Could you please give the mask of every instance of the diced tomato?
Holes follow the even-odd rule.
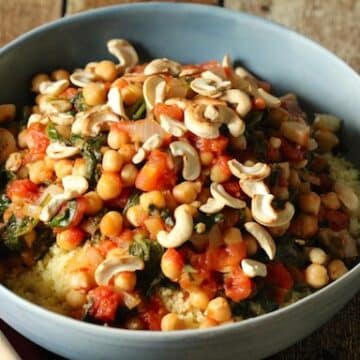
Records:
[[[116,198],[109,200],[105,202],[106,207],[118,209],[123,209],[125,206],[128,200],[133,192],[134,191],[132,187],[125,187],[124,189],[123,187],[121,194]]]
[[[145,307],[145,308],[140,310],[139,313],[140,318],[145,324],[147,329],[152,330],[161,330],[161,320],[164,315],[168,312],[165,307],[162,301],[159,297],[153,296]]]
[[[72,227],[65,230],[63,230],[59,231],[57,237],[57,242],[60,247],[64,249],[69,249],[67,250],[73,249],[80,245],[84,240],[86,236],[86,232],[82,229],[78,227]]]
[[[341,211],[335,210],[326,210],[325,217],[325,218],[328,222],[331,229],[335,231],[339,231],[348,228],[350,224],[350,220],[349,215]]]
[[[279,161],[280,156],[280,152],[278,148],[275,148],[271,146],[268,144],[266,152],[266,158],[268,162],[275,162]]]
[[[90,291],[88,295],[92,302],[92,305],[89,310],[89,315],[100,321],[105,323],[112,322],[115,320],[117,310],[122,301],[120,295],[114,291],[111,287],[107,286],[100,286]]]
[[[256,110],[264,110],[266,108],[266,104],[264,100],[262,98],[258,97],[257,97],[253,99],[253,108]]]
[[[120,89],[122,89],[128,86],[129,84],[129,83],[126,79],[120,78],[118,79],[117,79],[113,82],[111,86],[116,87]]]
[[[100,242],[95,246],[103,257],[106,257],[107,253],[111,250],[117,247],[117,245],[114,241],[108,240],[104,240]]]
[[[166,250],[162,257],[162,262],[167,262],[172,264],[172,267],[177,269],[179,273],[181,272],[184,266],[184,260],[182,255],[180,252],[173,248],[170,248]]]
[[[139,172],[136,178],[135,187],[143,191],[164,190],[173,187],[176,183],[176,175],[172,167],[171,160],[168,154],[159,150],[155,150],[151,152],[148,160]]]
[[[67,89],[62,92],[59,96],[60,97],[68,100],[72,100],[78,93],[80,91],[76,88],[72,87],[68,87]]]
[[[76,209],[73,217],[69,226],[71,227],[76,226],[83,220],[84,214],[87,207],[87,202],[86,198],[82,197],[80,197],[76,199]]]
[[[283,303],[288,293],[294,286],[294,281],[291,274],[288,270],[283,264],[278,262],[276,262],[267,264],[267,276],[265,280],[268,285],[270,285],[270,293],[274,298],[277,304]]]
[[[165,115],[175,120],[182,121],[184,113],[183,110],[176,105],[168,105],[161,103],[159,103],[155,105],[154,110],[154,114],[157,119],[159,119],[161,115]]]
[[[26,153],[23,159],[23,163],[26,164],[34,161],[39,160],[44,158],[46,152],[46,148],[47,148],[50,142],[45,132],[45,126],[39,123],[33,123],[27,128],[26,133],[26,142],[29,149]]]
[[[215,68],[219,68],[221,67],[220,63],[216,60],[211,60],[206,62],[198,65],[203,70],[210,70]]]
[[[238,302],[247,298],[250,296],[253,290],[253,284],[251,279],[247,276],[244,273],[240,266],[235,266],[230,272],[225,275],[224,283],[225,295],[233,301]]]
[[[219,166],[221,168],[222,172],[228,176],[231,176],[232,174],[228,165],[228,161],[232,159],[230,156],[226,155],[221,155],[215,160],[215,164]]]
[[[225,150],[228,145],[229,141],[230,140],[226,137],[221,135],[218,137],[214,139],[208,139],[192,135],[190,140],[192,141],[196,148],[202,152],[212,152],[218,155],[222,154]]]
[[[10,183],[7,187],[6,191],[7,197],[13,201],[17,199],[21,199],[29,201],[33,201],[34,200],[38,197],[39,193],[37,185],[31,181],[27,179],[21,179],[19,180],[15,180]]]
[[[221,272],[228,271],[228,269],[240,264],[241,260],[245,258],[247,254],[247,250],[245,242],[240,242],[225,246],[218,247],[209,246],[206,253],[206,265],[209,270],[213,270]]]
[[[239,182],[238,180],[231,180],[233,181],[229,181],[222,183],[222,185],[227,193],[228,193],[234,197],[240,198],[241,197],[244,195],[240,187]]]
[[[290,161],[297,162],[302,161],[304,158],[304,151],[299,144],[291,143],[290,142],[283,138],[281,140],[280,152],[285,159]]]
[[[119,247],[123,247],[125,245],[129,245],[132,243],[134,235],[131,229],[125,229],[121,234],[113,238],[113,240]]]

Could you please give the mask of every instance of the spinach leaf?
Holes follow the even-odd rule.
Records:
[[[66,209],[60,214],[59,214],[53,218],[52,219],[48,224],[51,227],[57,227],[64,228],[69,226],[76,212],[77,207],[77,203],[76,199],[68,202]]]
[[[0,190],[6,189],[5,188],[9,181],[14,180],[16,177],[15,173],[11,172],[12,171],[4,170],[6,169],[2,167],[1,169],[0,167]]]
[[[45,227],[41,227],[37,233],[36,239],[33,244],[32,247],[35,257],[37,260],[43,257],[47,252],[49,248],[55,241],[55,235],[52,230],[48,227],[44,226]]]
[[[129,110],[129,117],[134,120],[136,120],[140,119],[144,117],[146,112],[146,104],[143,98],[140,98],[139,100],[135,102],[135,103]]]
[[[224,215],[223,214],[219,212],[214,214],[208,215],[201,213],[195,217],[194,222],[194,226],[195,228],[198,223],[204,223],[206,227],[206,232],[210,231],[210,230],[215,224],[223,222],[225,219]]]
[[[89,106],[86,103],[84,99],[83,94],[80,90],[75,96],[70,99],[70,101],[73,105],[76,111],[79,112],[85,111],[88,110]]]
[[[58,142],[67,143],[67,141],[57,130],[54,124],[50,122],[47,126],[46,129],[46,133],[51,142]]]
[[[7,208],[9,206],[10,202],[9,198],[5,195],[7,194],[1,194],[0,197],[0,216],[2,217],[4,212]]]
[[[277,245],[277,249],[275,259],[289,266],[303,267],[306,264],[307,260],[306,256],[303,250],[300,245],[299,245],[294,241],[295,239],[288,235],[286,235],[276,239]]]
[[[30,232],[37,224],[38,220],[29,217],[25,217],[21,219],[19,219],[12,215],[1,231],[1,235],[0,237],[5,246],[11,251],[21,251],[23,245],[20,237]]]
[[[139,204],[140,192],[141,191],[137,190],[138,189],[134,190],[130,197],[128,199],[123,210],[123,214],[126,214],[127,210],[131,207],[136,205]]]
[[[176,224],[175,223],[171,215],[171,213],[169,209],[162,209],[160,213],[160,216],[163,220],[166,226],[172,227]]]
[[[134,256],[140,257],[144,261],[145,265],[144,270],[137,273],[137,279],[139,288],[145,296],[149,296],[156,285],[160,283],[162,276],[160,269],[160,263],[162,255],[164,250],[158,242],[147,239],[139,236],[135,237],[129,249],[129,253]]]

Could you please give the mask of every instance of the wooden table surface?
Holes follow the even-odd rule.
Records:
[[[360,0],[222,0],[188,0],[187,2],[210,4],[248,12],[273,20],[304,34],[325,46],[342,58],[357,71],[360,72]],[[360,294],[358,294],[342,311],[321,328],[305,339],[271,358],[271,360],[333,360],[351,360],[360,359]],[[64,16],[96,7],[115,4],[137,2],[133,0],[0,0],[0,47],[19,35],[37,26]],[[59,358],[34,345],[22,337],[0,320],[0,328],[14,345],[22,358],[26,360],[54,360]]]

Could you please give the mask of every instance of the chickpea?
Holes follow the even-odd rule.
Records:
[[[83,88],[83,96],[86,103],[87,104],[91,106],[100,105],[105,103],[106,101],[106,90],[103,84],[95,83],[90,83]]]
[[[308,239],[315,235],[317,233],[318,229],[318,220],[316,216],[304,214],[305,213],[301,213],[298,217],[293,220],[292,225],[292,231],[294,235],[301,239]]]
[[[136,166],[130,163],[129,163],[124,166],[123,167],[120,174],[122,182],[125,187],[128,186],[132,186],[136,183],[135,182],[138,172]]]
[[[317,264],[322,265],[326,264],[328,257],[327,255],[323,249],[314,247],[309,250],[308,255],[309,259],[313,264]]]
[[[212,152],[200,152],[200,160],[202,165],[205,166],[210,166],[214,158],[214,156]]]
[[[40,74],[35,75],[32,80],[32,90],[33,92],[37,92],[41,91],[39,89],[41,83],[46,81],[50,81],[50,79],[48,75],[43,73],[38,73]]]
[[[142,89],[139,85],[133,84],[129,84],[129,85],[121,89],[121,93],[123,101],[125,105],[130,106],[134,104],[142,97],[143,93],[142,94]]]
[[[321,201],[324,206],[328,209],[334,210],[338,210],[341,206],[340,200],[335,192],[328,192],[330,193],[322,194],[321,197]]]
[[[121,291],[125,291],[130,292],[134,290],[136,285],[136,274],[137,273],[128,271],[129,272],[122,272],[116,275],[114,279],[114,285],[115,289],[121,292]]]
[[[182,273],[183,267],[183,262],[181,257],[179,253],[174,249],[169,249],[165,251],[166,252],[162,255],[160,267],[163,273],[166,277],[173,281],[178,281],[180,278]]]
[[[117,75],[117,69],[115,64],[111,61],[107,60],[104,60],[97,63],[94,70],[95,74],[104,81],[111,82],[112,82],[116,79]]]
[[[299,175],[297,170],[293,169],[291,169],[290,172],[289,180],[289,184],[290,188],[295,189],[296,189],[300,186],[301,182]]]
[[[66,298],[65,299],[67,304],[71,307],[76,309],[77,308],[81,308],[87,301],[86,293],[84,291],[80,290],[71,290],[66,294]]]
[[[121,214],[119,212],[115,211],[110,211],[105,214],[102,218],[99,225],[99,228],[102,235],[110,237],[114,237],[120,234],[122,230],[123,226],[123,218]]]
[[[108,133],[107,142],[110,147],[111,148],[116,150],[120,149],[123,145],[128,144],[129,144],[130,140],[128,134],[125,132],[120,130],[115,127],[112,127]]]
[[[177,314],[173,313],[169,313],[162,318],[161,323],[161,330],[164,331],[180,330],[185,328],[185,325],[183,320],[179,318]]]
[[[100,178],[98,182],[96,187],[96,191],[100,197],[104,200],[108,200],[113,199],[117,197],[121,194],[122,188],[122,183],[119,175],[112,173],[103,173]]]
[[[124,164],[129,163],[133,160],[132,159],[136,152],[135,146],[132,144],[125,144],[121,146],[121,147],[118,151],[119,153],[122,157]]]
[[[224,241],[226,245],[229,245],[238,243],[243,241],[242,236],[240,229],[239,229],[235,227],[232,227],[227,229],[224,235]]]
[[[59,134],[65,138],[66,139],[70,139],[71,135],[71,127],[67,125],[56,125],[55,127]]]
[[[68,159],[63,159],[55,162],[54,167],[55,173],[57,178],[61,179],[64,177],[68,175],[71,175],[73,166],[73,161]]]
[[[320,288],[328,284],[329,280],[329,276],[328,275],[327,270],[323,265],[315,264],[311,264],[306,268],[305,273],[305,279],[308,285],[314,288]]]
[[[0,105],[0,122],[12,120],[15,118],[16,112],[16,108],[14,104],[4,104]]]
[[[52,170],[47,168],[44,160],[39,160],[34,162],[27,165],[29,172],[29,176],[30,180],[36,184],[38,184],[51,180],[51,179],[53,175],[53,171]]]
[[[218,325],[219,325],[219,323],[213,319],[206,317],[200,324],[199,328],[201,329],[206,328],[214,327]]]
[[[247,142],[246,137],[242,135],[243,136],[235,136],[237,137],[230,136],[230,143],[232,148],[239,151],[240,150],[245,150],[247,146]]]
[[[250,256],[252,256],[256,254],[259,248],[257,240],[251,235],[247,233],[242,234],[243,240],[245,242],[247,250],[247,254]]]
[[[29,171],[27,167],[28,166],[21,166],[19,170],[17,171],[17,175],[20,179],[24,179],[29,177]]]
[[[140,319],[137,317],[133,317],[128,319],[127,319],[125,323],[125,328],[131,330],[143,330],[144,328],[144,324],[141,319]]]
[[[206,292],[200,289],[198,289],[190,292],[189,297],[190,304],[194,307],[202,311],[206,310],[207,307],[210,299]]]
[[[90,191],[84,195],[85,200],[86,198],[87,204],[85,211],[85,214],[90,215],[94,215],[98,213],[103,207],[103,201],[98,194],[94,191]]]
[[[126,217],[132,226],[137,227],[143,224],[144,220],[148,217],[148,214],[146,210],[140,205],[136,205],[129,208],[126,213]]]
[[[45,167],[48,169],[54,171],[54,168],[56,160],[49,158],[51,157],[46,156],[44,157]]]
[[[232,316],[230,306],[226,298],[222,297],[216,297],[210,301],[206,309],[206,316],[220,323],[226,322],[231,320]]]
[[[24,130],[20,131],[17,137],[17,142],[19,147],[22,148],[26,148],[27,146],[27,131],[26,129],[22,129]]]
[[[336,280],[348,272],[348,269],[342,260],[338,259],[334,259],[336,260],[332,260],[328,265],[328,271],[330,279],[334,281],[335,280]]]
[[[106,151],[103,156],[102,163],[102,167],[104,171],[113,172],[118,172],[120,171],[123,164],[123,161],[121,155],[115,150],[110,149]]]
[[[226,172],[223,167],[217,164],[216,164],[211,167],[210,176],[211,181],[218,183],[222,183],[225,182],[230,179],[231,175],[231,173]]]
[[[51,74],[51,78],[55,81],[62,80],[68,80],[70,78],[70,74],[67,70],[63,69],[56,69],[58,70],[54,70]]]
[[[94,282],[94,280],[88,272],[89,271],[83,270],[74,270],[76,271],[72,271],[69,275],[69,285],[71,289],[78,290],[84,290],[84,291],[88,290],[93,286]]]
[[[159,209],[165,208],[166,204],[165,199],[161,191],[155,190],[157,191],[152,191],[141,194],[139,201],[140,205],[142,206],[144,210],[149,211],[150,207],[154,206]]]
[[[172,193],[176,200],[180,203],[191,203],[196,200],[198,194],[201,190],[201,183],[199,182],[184,181],[174,187]]]
[[[87,160],[84,158],[79,158],[75,159],[72,170],[72,175],[74,175],[86,177],[88,173],[88,167]]]
[[[320,196],[314,192],[308,192],[306,193],[301,193],[298,198],[299,204],[300,209],[304,212],[311,215],[317,215],[320,209],[321,199],[320,201]]]
[[[84,235],[82,231],[77,229],[75,231],[77,232],[73,233],[75,228],[70,228],[59,232],[56,236],[56,242],[59,248],[68,251],[72,250],[79,246],[82,242],[84,238]]]
[[[333,148],[339,144],[339,140],[337,136],[333,133],[332,132],[327,130],[320,129],[315,131],[314,136],[314,137],[318,144],[318,150],[324,153],[326,152],[330,152]]]

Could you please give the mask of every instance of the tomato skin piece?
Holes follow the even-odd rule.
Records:
[[[183,119],[184,114],[183,110],[176,105],[168,105],[161,103],[159,103],[155,105],[154,110],[154,114],[157,119],[159,119],[161,115],[165,115],[175,120],[182,121]]]
[[[271,263],[267,264],[267,273],[266,282],[271,285],[289,290],[293,287],[294,283],[294,281],[290,273],[287,269],[283,264],[278,262],[273,262],[275,263]]]
[[[199,151],[204,152],[212,152],[217,155],[221,155],[225,150],[227,147],[229,143],[229,139],[226,137],[222,135],[214,139],[208,139],[200,137],[193,135],[192,134],[190,138],[194,145]]]
[[[43,158],[46,152],[46,148],[49,146],[50,141],[45,133],[45,126],[39,123],[33,123],[27,128],[26,133],[26,140],[28,147],[30,151],[24,159],[24,163],[29,162]]]
[[[164,152],[157,150],[151,152],[148,160],[138,173],[135,183],[135,187],[143,191],[164,190],[168,188],[172,188],[176,183],[176,175],[174,171],[170,166],[170,160],[169,155]]]
[[[95,245],[96,248],[103,257],[105,258],[108,252],[113,249],[118,247],[117,246],[117,245],[114,241],[110,240],[104,240],[99,243],[100,244]]]
[[[282,138],[281,141],[280,151],[282,155],[285,159],[290,161],[297,162],[304,160],[304,150],[297,144],[291,143],[284,138]]]
[[[221,155],[216,159],[215,164],[221,168],[222,172],[228,176],[231,176],[232,174],[228,165],[228,161],[232,159],[230,156],[226,155]]]
[[[247,276],[244,273],[240,266],[235,266],[230,272],[225,275],[224,284],[225,295],[233,301],[236,302],[247,299],[253,291],[254,286],[252,280]]]
[[[339,231],[348,228],[350,224],[350,220],[349,215],[341,211],[335,210],[326,210],[325,214],[325,218],[328,222],[331,229],[335,231]]]
[[[164,315],[168,313],[161,299],[157,296],[153,296],[145,306],[143,309],[140,309],[139,314],[140,319],[142,320],[148,330],[161,330],[161,320]]]
[[[28,179],[18,179],[20,180],[15,180],[10,183],[7,187],[6,192],[7,197],[11,200],[13,201],[17,198],[23,199],[28,201],[32,201],[36,199],[38,197],[39,193],[38,186],[30,180]]]
[[[240,187],[239,182],[238,180],[232,180],[234,181],[229,181],[222,183],[222,185],[227,193],[229,193],[231,196],[239,198],[246,198]]]
[[[96,319],[104,323],[114,322],[117,310],[119,306],[122,302],[120,295],[114,291],[111,287],[107,286],[100,286],[88,292],[88,295],[92,301],[92,306],[90,307],[89,314]]]

